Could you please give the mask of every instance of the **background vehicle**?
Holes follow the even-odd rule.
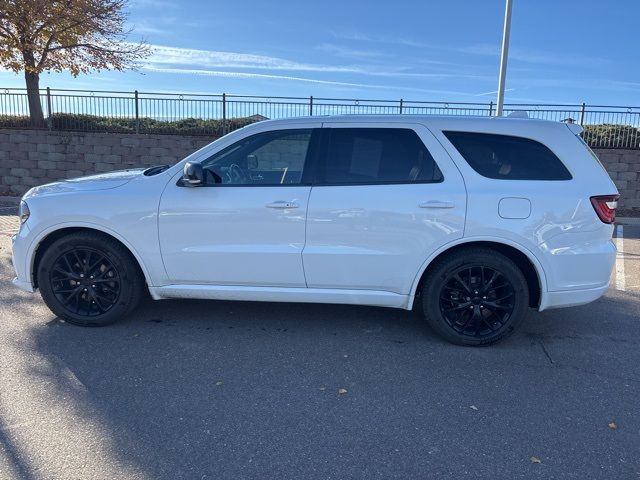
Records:
[[[459,344],[486,345],[509,335],[524,318],[528,308],[544,309],[589,303],[605,293],[616,252],[611,240],[617,195],[614,184],[572,125],[524,119],[405,116],[350,117],[346,116],[267,121],[240,129],[199,150],[175,166],[103,174],[36,187],[23,197],[21,229],[14,241],[15,283],[28,291],[38,288],[54,314],[80,325],[103,325],[116,321],[133,309],[147,287],[153,298],[195,298],[364,304],[409,309],[422,308],[430,325],[447,340]]]

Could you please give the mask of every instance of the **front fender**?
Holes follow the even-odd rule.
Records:
[[[115,238],[129,250],[140,266],[148,286],[152,286],[157,285],[161,278],[158,278],[158,272],[153,269],[150,261],[141,254],[138,248],[113,229],[102,224],[83,221],[72,221],[52,225],[40,230],[36,234],[32,231],[23,253],[23,272],[26,272],[26,280],[30,283],[32,288],[35,288],[34,281],[34,264],[38,248],[49,235],[64,229],[75,228],[79,228],[97,231]]]

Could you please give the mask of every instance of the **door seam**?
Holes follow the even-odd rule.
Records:
[[[303,246],[300,253],[300,257],[302,268],[303,275],[305,283],[305,288],[309,288],[305,269],[304,260],[304,251],[306,247],[307,239],[307,228],[310,202],[311,194],[314,186],[310,186],[306,203],[305,216],[304,237],[304,241]]]

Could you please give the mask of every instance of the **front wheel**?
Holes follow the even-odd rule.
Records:
[[[422,295],[423,310],[430,327],[449,342],[461,345],[479,346],[493,344],[509,336],[524,319],[529,302],[528,286],[524,276],[516,264],[508,258],[491,249],[472,248],[456,252],[443,258],[433,265],[425,279]]]
[[[39,263],[37,275],[39,288],[44,301],[53,313],[70,323],[83,326],[103,326],[116,322],[131,312],[139,302],[143,294],[144,280],[136,261],[128,250],[114,239],[96,232],[80,232],[70,234],[53,242],[44,253]]]

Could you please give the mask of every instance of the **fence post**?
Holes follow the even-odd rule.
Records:
[[[222,123],[223,121],[222,128],[222,132],[224,136],[226,133],[226,93],[222,93]]]
[[[489,108],[489,116],[491,117],[493,114],[493,101],[490,101]]]
[[[50,87],[46,87],[46,96],[47,116],[47,121],[48,129],[51,130],[52,128],[52,120],[51,115],[52,113],[51,104]]]
[[[402,114],[403,112],[403,100],[401,97],[399,104],[399,114]]]
[[[581,108],[579,120],[579,125],[583,127],[585,114],[586,106],[586,105],[583,101]]]
[[[134,94],[135,108],[135,133],[138,134],[139,132],[139,94],[138,90],[135,90]]]
[[[312,116],[313,116],[313,96],[310,96],[309,107],[309,115]]]

